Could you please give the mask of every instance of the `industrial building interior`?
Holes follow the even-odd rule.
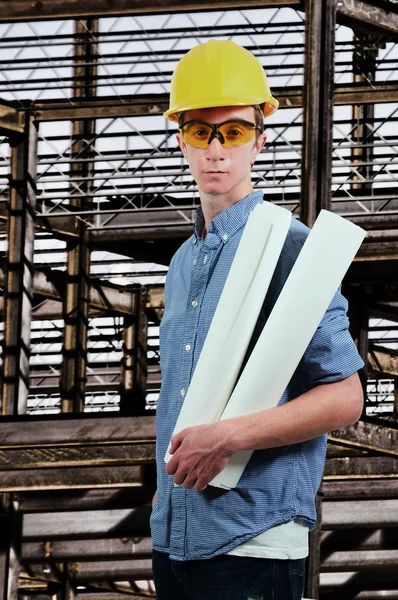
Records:
[[[175,128],[161,115],[167,108],[171,74],[179,58],[194,45],[212,38],[233,40],[252,51],[264,67],[280,109],[265,122],[268,141],[253,170],[253,187],[263,190],[265,199],[291,210],[292,214],[311,227],[321,209],[331,210],[366,229],[368,234],[342,285],[350,304],[351,332],[366,366],[361,374],[365,395],[364,411],[359,423],[330,433],[324,478],[317,499],[319,521],[311,536],[305,596],[316,599],[398,599],[398,6],[395,0],[243,0],[203,2],[99,0],[5,0],[0,5],[0,298],[1,326],[0,511],[0,600],[115,600],[155,598],[151,568],[150,509],[155,486],[155,406],[161,382],[158,330],[163,310],[163,286],[171,256],[191,232],[199,195],[175,140]]]

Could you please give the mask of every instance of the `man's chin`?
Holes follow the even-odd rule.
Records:
[[[225,187],[218,185],[205,185],[201,187],[200,188],[200,190],[206,194],[213,196],[215,196],[224,195],[228,193],[230,188]]]

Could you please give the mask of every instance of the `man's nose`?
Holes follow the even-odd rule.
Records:
[[[224,149],[218,137],[214,137],[213,139],[206,150],[206,157],[210,160],[224,160]]]

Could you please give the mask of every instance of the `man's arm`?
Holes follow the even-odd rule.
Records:
[[[171,440],[171,452],[173,456],[166,466],[166,472],[170,475],[174,475],[174,482],[188,488],[194,487],[198,491],[202,491],[215,476],[224,468],[232,454],[241,450],[256,450],[289,445],[309,440],[335,429],[357,421],[361,414],[363,405],[363,394],[358,375],[355,374],[338,382],[320,385],[286,404],[249,415],[228,419],[211,424],[188,428],[177,434]]]

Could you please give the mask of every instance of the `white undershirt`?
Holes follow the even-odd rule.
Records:
[[[293,520],[273,527],[243,543],[226,553],[230,555],[259,558],[286,559],[294,560],[307,557],[308,553],[308,527],[298,520]]]

